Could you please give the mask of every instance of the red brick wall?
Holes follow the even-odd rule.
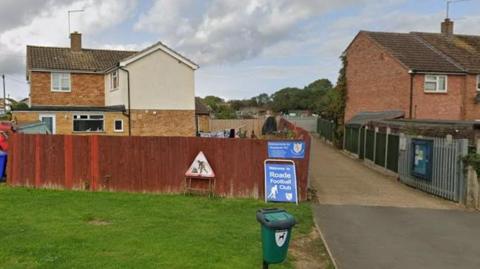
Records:
[[[465,119],[468,120],[480,120],[480,103],[478,104],[476,103],[475,98],[477,94],[477,76],[475,75],[468,75],[466,78],[466,95],[464,100],[465,110]]]
[[[345,121],[350,120],[357,112],[367,111],[403,110],[408,117],[409,108],[410,88],[410,76],[407,69],[387,53],[380,48],[364,34],[361,33],[351,45],[347,52],[347,67],[346,71],[347,83],[347,102],[345,114]]]
[[[424,93],[424,74],[419,74],[415,76],[414,82],[413,115],[415,119],[433,119],[456,120],[462,120],[464,108],[462,105],[463,101],[463,94],[465,87],[465,76],[457,75],[448,75],[448,82],[447,93]]]
[[[31,103],[33,106],[37,105],[68,105],[91,106],[104,106],[104,86],[105,88],[104,76],[100,74],[87,74],[71,73],[71,92],[51,92],[51,74],[48,72],[31,72],[30,76],[31,80],[30,91]]]

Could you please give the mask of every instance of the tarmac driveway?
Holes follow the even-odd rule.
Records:
[[[338,269],[409,268],[480,268],[480,214],[464,210],[458,205],[405,186],[392,177],[385,176],[348,157],[316,139],[312,139],[310,183],[316,189],[319,202],[314,208],[315,220]]]

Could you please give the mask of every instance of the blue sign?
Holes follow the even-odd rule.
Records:
[[[265,201],[280,202],[291,202],[298,203],[297,192],[297,183],[294,163],[271,163],[265,162]]]
[[[305,145],[304,141],[268,141],[268,154],[269,158],[294,159],[303,159],[305,154]]]
[[[432,170],[433,140],[413,139],[412,142],[413,150],[412,155],[412,175],[418,178],[427,180],[431,180],[432,174]]]

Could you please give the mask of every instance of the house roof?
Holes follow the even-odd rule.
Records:
[[[449,35],[438,33],[413,32],[407,33],[360,31],[356,38],[361,35],[365,35],[376,44],[395,58],[404,66],[410,70],[417,72],[434,72],[457,73],[480,73],[480,36],[466,35]],[[345,50],[348,51],[351,45]]]
[[[120,63],[124,66],[156,51],[161,50],[195,70],[199,66],[192,61],[160,42],[158,42],[153,45],[146,48],[144,50],[138,51],[107,50],[103,49],[81,49],[81,51],[72,51],[71,48],[63,47],[27,46],[27,70],[71,70],[89,72],[104,72]]]
[[[200,98],[196,97],[195,100],[195,111],[196,115],[209,115],[210,113],[210,109],[205,105],[201,102]]]
[[[121,60],[137,53],[136,51],[103,50],[101,49],[83,49],[78,52],[74,52],[69,48],[51,47],[31,46],[27,46],[27,70],[38,69],[71,70],[94,72],[101,72],[117,64]]]
[[[167,54],[188,66],[194,70],[198,69],[199,67],[198,65],[191,60],[170,48],[161,42],[158,42],[124,59],[120,62],[121,66],[124,66],[154,52],[158,50],[161,50]]]
[[[403,118],[405,114],[404,113],[403,111],[391,110],[392,111],[372,112],[360,112],[355,115],[351,120],[346,123],[347,126],[362,126],[366,124],[371,121],[377,120],[396,119]]]
[[[435,33],[411,33],[421,38],[431,45],[441,53],[449,57],[450,58],[467,72],[472,73],[480,73],[480,36],[464,35],[447,35]]]
[[[363,32],[370,38],[403,64],[407,68],[414,71],[435,72],[447,72],[460,73],[464,71],[456,64],[443,55],[440,54],[422,39],[418,36],[413,34],[376,32]]]

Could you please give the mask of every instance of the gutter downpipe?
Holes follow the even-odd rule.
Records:
[[[119,65],[119,69],[126,72],[127,74],[127,89],[128,115],[127,113],[128,119],[128,135],[131,136],[131,103],[130,84],[130,75],[129,70],[125,69]]]
[[[414,80],[415,70],[409,70],[408,72],[410,75],[410,92],[409,109],[409,119],[413,119],[413,92]]]

